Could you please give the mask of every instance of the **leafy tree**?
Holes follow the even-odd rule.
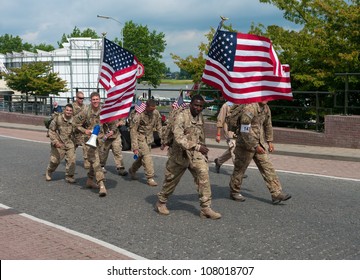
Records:
[[[139,81],[147,82],[149,84],[155,87],[161,84],[161,78],[164,77],[164,73],[166,73],[166,67],[165,63],[161,62],[162,57],[162,53],[164,52],[166,45],[165,38],[164,40],[165,34],[161,32],[159,34],[155,31],[150,31],[147,26],[139,25],[130,21],[126,22],[123,30],[124,44],[124,48],[125,48],[132,52],[145,67],[145,73],[143,77]]]
[[[93,30],[89,28],[86,29],[82,31],[77,27],[75,26],[72,32],[73,33],[71,33],[67,35],[63,34],[61,40],[57,42],[58,46],[61,48],[63,47],[63,43],[64,43],[68,42],[67,38],[74,38],[85,37],[89,37],[93,39],[97,39],[101,37]]]
[[[24,50],[31,51],[32,46],[31,45],[26,43],[24,44],[23,45],[22,39],[18,36],[14,37],[13,35],[6,34],[2,36],[0,36],[0,53],[4,53],[3,54],[15,52],[20,52]]]
[[[50,62],[34,62],[32,63],[23,64],[21,68],[15,68],[11,69],[10,73],[4,75],[7,86],[12,89],[19,91],[23,93],[34,95],[47,96],[50,94],[59,95],[59,92],[65,92],[69,90],[66,87],[66,82],[59,77],[57,73],[52,73],[52,66]]]

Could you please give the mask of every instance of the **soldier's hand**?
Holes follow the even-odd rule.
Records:
[[[264,148],[260,145],[259,144],[256,148],[256,153],[261,154],[265,154],[266,152]]]
[[[221,137],[220,135],[216,135],[216,140],[215,138],[216,142],[220,143]]]
[[[269,147],[268,150],[269,152],[273,152],[275,150],[274,147],[274,146],[272,142],[268,142]]]
[[[199,150],[203,155],[207,155],[209,151],[209,150],[206,146],[202,145],[200,145],[200,149]]]
[[[139,153],[139,151],[140,150],[137,149],[133,150],[133,153],[136,155],[140,154]]]
[[[166,145],[165,144],[161,144],[160,149],[163,150],[165,149]]]

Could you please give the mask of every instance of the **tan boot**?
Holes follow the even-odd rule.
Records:
[[[75,178],[72,176],[67,176],[65,179],[66,182],[70,184],[75,184],[76,182]]]
[[[205,207],[201,209],[200,216],[202,218],[208,218],[216,220],[214,219],[220,219],[222,217],[221,214],[216,212],[209,207]]]
[[[152,187],[158,186],[157,182],[152,178],[148,178],[150,179],[147,179],[147,184]]]
[[[103,182],[100,182],[100,186],[99,195],[101,197],[103,197],[107,195],[107,191]]]
[[[86,187],[90,188],[99,189],[99,187],[92,179],[88,178],[86,182]]]
[[[47,169],[46,171],[45,176],[46,177],[46,181],[51,181],[52,180],[51,175],[51,171],[50,173]]]
[[[125,176],[129,173],[124,169],[126,168],[121,167],[123,168],[117,168],[118,174],[118,175],[123,176]]]
[[[137,175],[136,177],[135,171],[134,173],[130,167],[128,171],[129,171],[130,178],[133,180],[137,180]]]
[[[166,205],[166,203],[163,203],[159,201],[157,201],[157,203],[155,205],[155,210],[160,214],[165,215],[169,215],[170,213]]]

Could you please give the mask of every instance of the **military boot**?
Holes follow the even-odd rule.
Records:
[[[163,203],[159,201],[157,201],[155,205],[155,210],[160,214],[165,215],[169,215],[170,213],[166,205],[166,203]]]
[[[46,181],[51,181],[52,180],[51,176],[51,172],[48,171],[50,170],[46,170],[45,177],[46,177]]]
[[[66,176],[65,181],[70,184],[75,184],[76,182],[75,178],[72,176]]]
[[[218,162],[218,158],[217,158],[214,160],[216,173],[219,173],[220,172],[220,168],[221,166]]]
[[[126,176],[128,173],[125,169],[124,167],[120,167],[122,168],[117,168],[118,174],[118,175],[122,176]]]
[[[99,189],[99,187],[92,179],[88,178],[86,182],[86,187],[90,188]]]
[[[102,197],[106,196],[107,195],[107,191],[103,182],[100,182],[99,186],[100,184],[99,196]]]
[[[209,207],[205,207],[201,209],[200,216],[202,218],[209,218],[214,220],[216,219],[220,219],[222,217],[221,214],[216,212]]]
[[[158,186],[157,182],[152,178],[148,178],[150,179],[147,179],[147,184],[152,187]]]
[[[137,180],[137,178],[136,173],[132,171],[132,168],[128,168],[130,169],[128,170],[130,175],[130,178],[133,180]]]
[[[285,201],[291,198],[291,195],[289,194],[283,193],[278,194],[280,195],[272,196],[272,203],[274,204],[278,204],[282,201]]]

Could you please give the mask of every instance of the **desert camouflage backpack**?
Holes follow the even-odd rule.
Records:
[[[232,105],[228,114],[225,118],[225,121],[228,127],[228,130],[234,132],[236,132],[237,128],[237,123],[245,104],[236,104]]]

